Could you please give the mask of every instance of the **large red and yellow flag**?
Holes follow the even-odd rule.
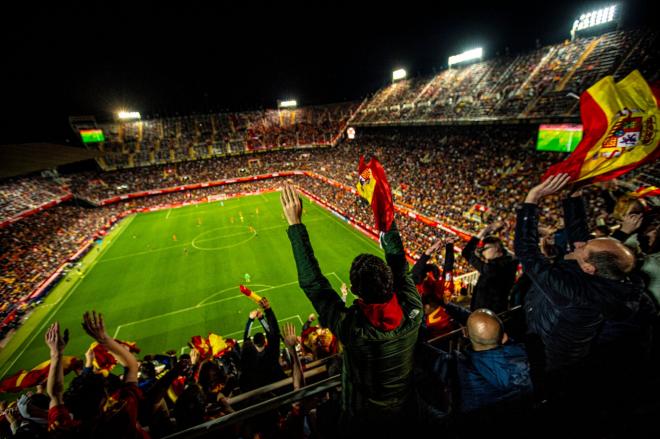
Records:
[[[615,178],[644,164],[660,158],[660,134],[658,125],[660,121],[660,89],[650,86],[636,69],[620,82],[614,82],[612,75],[602,79],[583,93],[580,99],[580,109],[584,130],[583,137],[573,153],[565,160],[550,167],[543,178],[560,173],[568,173],[573,181],[603,181]]]
[[[0,393],[7,392],[20,392],[25,389],[39,385],[47,381],[50,365],[50,359],[35,366],[31,371],[22,370],[13,375],[6,378],[0,382]],[[62,360],[63,369],[65,374],[77,369],[81,369],[83,365],[80,360],[73,356],[64,356]]]
[[[106,376],[110,373],[117,363],[117,360],[114,355],[110,352],[102,345],[97,342],[93,342],[90,346],[94,354],[93,365],[96,371]],[[140,351],[135,342],[129,342],[116,339],[114,340],[124,346],[132,353],[139,353]]]
[[[380,231],[385,232],[389,231],[394,218],[394,208],[391,188],[387,180],[385,172],[382,166],[376,158],[372,157],[368,163],[365,163],[364,156],[361,155],[358,166],[359,180],[357,186],[358,194],[369,202],[372,207],[375,223],[375,228]]]
[[[193,336],[189,345],[200,353],[200,356],[204,359],[219,357],[225,354],[230,349],[234,347],[235,343],[229,340],[226,340],[221,336],[214,333],[209,333],[207,337],[197,336]]]

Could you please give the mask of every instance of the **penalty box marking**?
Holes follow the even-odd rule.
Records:
[[[228,298],[221,299],[206,303],[201,302],[197,305],[180,309],[166,313],[118,325],[112,338],[117,338],[118,335],[121,329],[129,326],[133,326],[139,324],[182,313],[187,312],[223,302],[233,300],[241,297],[245,297],[242,293]],[[272,286],[258,292],[268,291],[292,285],[299,283],[295,281],[279,285]],[[341,282],[341,279],[333,272],[325,274],[328,276],[333,275]],[[221,291],[225,293],[228,289]],[[235,286],[230,289],[236,288]]]

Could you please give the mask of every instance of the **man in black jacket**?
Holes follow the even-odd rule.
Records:
[[[266,336],[262,333],[257,333],[251,341],[249,337],[250,327],[256,313],[251,313],[244,335],[244,343],[241,352],[241,372],[240,385],[243,392],[260,387],[286,377],[279,364],[279,357],[280,335],[277,319],[267,299],[264,296],[258,304],[263,308],[267,324]]]
[[[562,189],[570,179],[567,174],[559,174],[548,179],[531,190],[518,214],[515,241],[515,252],[533,285],[525,300],[525,310],[528,332],[539,337],[542,342],[545,359],[545,370],[551,373],[568,371],[583,365],[589,358],[603,329],[604,322],[624,321],[636,312],[643,294],[643,287],[630,281],[627,276],[634,267],[634,257],[631,251],[617,240],[610,238],[597,238],[584,242],[574,241],[574,250],[566,255],[564,259],[551,264],[541,253],[538,243],[538,212],[537,203],[544,197],[555,193]],[[569,231],[572,225],[566,224]]]
[[[508,298],[514,284],[518,263],[506,250],[501,240],[494,236],[486,236],[497,229],[497,224],[491,224],[482,230],[477,236],[472,238],[464,248],[461,255],[481,274],[474,289],[470,306],[471,311],[482,308],[489,309],[496,313],[500,313],[508,309]],[[483,245],[480,258],[477,254],[477,246],[482,239]]]

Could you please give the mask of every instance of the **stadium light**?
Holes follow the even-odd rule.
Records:
[[[120,120],[132,120],[141,119],[141,116],[139,112],[138,112],[118,111],[117,115]]]
[[[466,51],[460,54],[451,56],[448,59],[448,66],[450,66],[466,61],[475,59],[479,59],[483,57],[483,50],[480,46],[480,48],[476,48],[471,50]]]
[[[407,73],[405,69],[398,69],[392,72],[392,80],[395,81],[403,79],[407,76]]]
[[[571,31],[571,34],[574,38],[575,32],[580,31],[614,21],[617,17],[618,5],[612,5],[604,8],[581,14],[579,18],[574,21]]]
[[[279,101],[278,103],[278,107],[281,108],[293,108],[297,107],[297,101],[295,100],[286,100],[284,101]]]

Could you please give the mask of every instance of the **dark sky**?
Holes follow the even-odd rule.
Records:
[[[445,67],[449,55],[482,45],[488,58],[508,48],[513,54],[533,48],[537,38],[543,44],[556,43],[568,37],[570,27],[577,14],[611,4],[607,2],[557,0],[518,2],[496,1],[374,2],[370,4],[359,3],[278,1],[267,3],[181,0],[174,6],[136,6],[137,1],[129,3],[111,2],[93,6],[91,1],[76,8],[30,6],[0,14],[0,99],[5,110],[0,137],[0,144],[42,141],[75,142],[66,118],[70,115],[92,114],[102,118],[121,107],[140,111],[144,115],[167,115],[274,107],[278,98],[296,98],[301,105],[361,99],[390,81],[393,68],[404,67],[411,74],[430,74]],[[624,26],[652,25],[651,1],[632,0],[622,1]]]

